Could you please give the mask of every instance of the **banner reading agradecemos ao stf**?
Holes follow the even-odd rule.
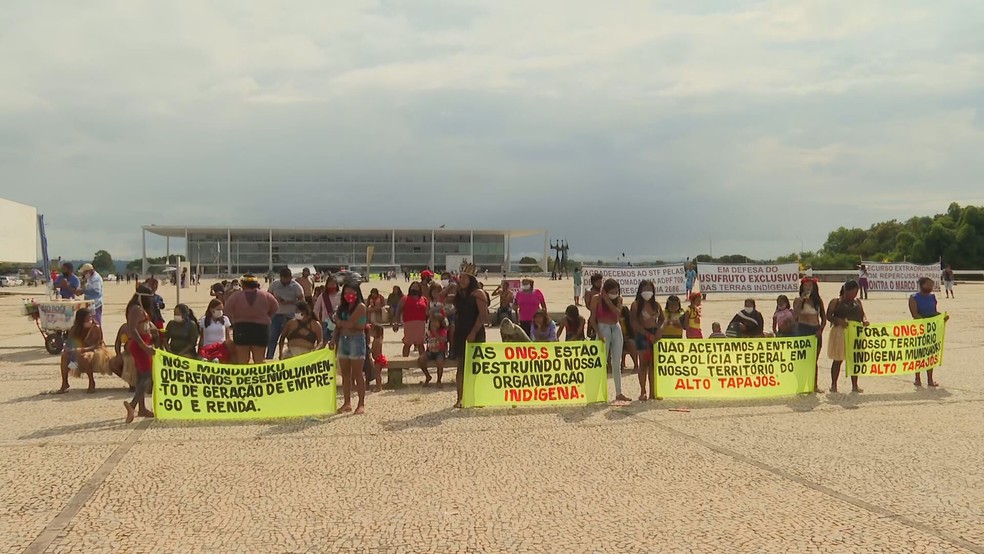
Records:
[[[784,292],[797,291],[800,283],[798,263],[780,264],[718,264],[698,262],[698,277],[701,293],[728,293],[732,292],[749,293]]]
[[[322,349],[303,355],[279,361],[256,365],[229,365],[200,361],[177,356],[157,349],[154,360],[154,411],[157,419],[243,420],[305,416],[335,413],[336,407],[336,384],[335,373],[336,355],[334,350]]]
[[[656,394],[658,398],[761,398],[813,392],[816,369],[817,337],[790,337],[780,338],[690,340],[671,339],[658,341],[654,347],[654,379]]]
[[[940,287],[941,272],[939,263],[929,264],[893,263],[863,262],[868,274],[869,291],[878,291],[914,292],[919,290],[918,281],[920,277],[928,277],[934,280],[937,291]]]
[[[607,401],[607,379],[605,347],[602,341],[577,341],[558,343],[468,343],[466,347],[463,407],[494,406],[521,406],[576,405]]]
[[[683,263],[673,264],[674,265],[640,267],[582,267],[582,277],[588,281],[592,275],[599,274],[605,279],[612,278],[618,282],[623,296],[635,297],[639,284],[642,280],[648,280],[654,282],[656,296],[673,295],[681,295],[685,293],[685,275],[686,271]]]
[[[846,348],[846,371],[849,376],[872,375],[893,375],[914,373],[936,368],[942,364],[945,334],[945,315],[941,314],[932,318],[872,324],[867,327],[854,323],[849,326],[845,334]]]

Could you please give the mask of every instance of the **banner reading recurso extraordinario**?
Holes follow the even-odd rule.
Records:
[[[922,277],[928,277],[934,280],[938,290],[941,272],[939,263],[921,265],[909,263],[888,263],[864,262],[868,274],[869,290],[874,291],[885,291],[914,292],[919,290],[918,279]]]
[[[323,349],[289,359],[257,365],[226,365],[184,358],[157,349],[154,360],[154,411],[157,419],[201,419],[206,420],[259,419],[303,416],[334,413],[336,408],[335,351]]]
[[[749,293],[788,292],[798,290],[800,280],[799,275],[799,267],[797,263],[783,264],[717,264],[698,262],[698,268],[700,288],[701,293],[723,293],[734,292]]]
[[[945,333],[945,315],[941,314],[932,318],[885,323],[871,324],[867,327],[857,324],[851,324],[846,333],[846,371],[849,376],[872,375],[892,375],[914,373],[936,368],[942,364]]]
[[[592,275],[599,274],[605,279],[612,278],[618,282],[623,296],[635,296],[638,290],[639,283],[643,280],[648,280],[654,282],[656,296],[675,295],[681,295],[685,293],[685,270],[683,262],[671,265],[643,267],[582,267],[582,274],[586,282]]]
[[[529,406],[586,404],[607,401],[607,378],[604,343],[599,341],[579,341],[558,343],[469,343],[466,348],[463,407],[524,405]]]
[[[812,392],[815,386],[817,337],[791,337],[784,338],[682,340],[674,339],[658,341],[655,346],[654,366],[656,395],[661,398],[759,398]]]

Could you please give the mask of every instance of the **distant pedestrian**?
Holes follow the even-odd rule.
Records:
[[[942,280],[944,284],[946,298],[955,298],[954,291],[954,273],[951,266],[948,264],[942,273]]]

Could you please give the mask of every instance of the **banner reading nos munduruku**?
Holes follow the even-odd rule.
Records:
[[[598,340],[542,344],[528,343],[468,343],[466,350],[463,407],[491,406],[512,406],[573,405],[607,401],[607,378],[604,343]]]
[[[718,264],[698,262],[698,268],[700,289],[701,293],[726,293],[730,292],[747,293],[790,292],[798,290],[800,281],[798,264]]]
[[[601,274],[604,279],[612,278],[618,282],[623,296],[635,296],[640,282],[644,280],[653,281],[656,296],[677,295],[685,294],[685,269],[683,263],[672,265],[644,267],[582,267],[582,274],[586,280],[595,274]]]
[[[658,341],[654,347],[654,381],[657,398],[758,398],[799,394],[813,392],[816,367],[817,337],[812,337],[694,340],[666,339]]]
[[[887,323],[871,324],[867,327],[859,324],[851,324],[846,331],[846,371],[849,376],[872,375],[893,375],[914,373],[936,368],[942,364],[945,333],[945,315],[941,314],[932,318]]]
[[[154,377],[154,411],[157,419],[191,419],[214,420],[257,419],[304,416],[334,413],[336,408],[335,350],[323,349],[289,359],[256,365],[228,365],[183,358],[158,349],[155,354],[153,369]]]
[[[918,279],[922,277],[928,277],[934,280],[937,290],[940,285],[941,271],[938,263],[924,265],[908,263],[891,263],[863,262],[867,270],[869,287],[869,291],[908,292],[914,292],[919,290]]]

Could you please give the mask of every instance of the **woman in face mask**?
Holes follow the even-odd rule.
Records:
[[[195,356],[201,333],[195,315],[186,304],[178,304],[174,309],[173,319],[167,325],[165,330],[164,347],[167,351],[180,356],[191,358]]]
[[[203,359],[217,361],[221,363],[228,363],[231,359],[232,343],[231,323],[224,313],[224,305],[220,300],[214,299],[209,303],[206,313],[199,321],[199,326],[201,330],[201,336],[198,348],[199,354]]]
[[[663,321],[663,311],[655,296],[655,286],[650,280],[643,280],[638,286],[636,298],[631,307],[631,314],[633,321],[633,327],[636,331],[635,340],[640,363],[638,374],[640,386],[640,401],[647,400],[647,382],[652,381],[654,343],[661,337],[661,328]],[[650,382],[648,398],[655,399],[655,393],[654,388]]]
[[[616,394],[616,401],[627,402],[632,401],[622,393],[620,368],[624,338],[619,322],[621,316],[622,300],[618,283],[613,279],[608,279],[603,284],[601,293],[593,297],[589,306],[590,313],[589,324],[595,331],[597,336],[605,341],[606,349],[609,359],[609,366],[613,376]]]
[[[742,311],[736,314],[729,324],[728,329],[730,337],[732,332],[737,338],[751,338],[762,337],[764,332],[764,319],[761,313],[757,311],[754,299],[746,299]]]
[[[414,281],[409,287],[407,296],[401,300],[393,320],[393,330],[397,331],[402,323],[404,327],[403,350],[403,357],[408,357],[412,346],[419,354],[424,352],[424,345],[428,318],[429,302],[423,292],[422,283]]]
[[[280,359],[284,359],[307,353],[321,347],[323,343],[322,327],[314,317],[312,309],[305,301],[297,302],[296,312],[294,316],[285,326],[279,340]]]
[[[336,314],[336,331],[329,346],[337,350],[338,368],[342,379],[344,404],[338,409],[338,413],[352,412],[351,401],[353,382],[359,399],[354,414],[363,414],[365,410],[366,381],[363,369],[367,353],[366,326],[368,320],[366,305],[362,302],[358,284],[348,283],[343,288],[341,301]]]
[[[539,289],[535,289],[533,280],[528,278],[522,279],[521,289],[515,296],[515,305],[517,309],[518,317],[520,326],[528,336],[532,336],[533,319],[538,311],[548,311],[544,295]]]
[[[328,276],[322,294],[319,295],[314,306],[314,317],[322,323],[322,334],[324,343],[329,342],[332,338],[336,325],[334,320],[337,308],[340,304],[341,298],[341,294],[336,280],[334,276]]]

